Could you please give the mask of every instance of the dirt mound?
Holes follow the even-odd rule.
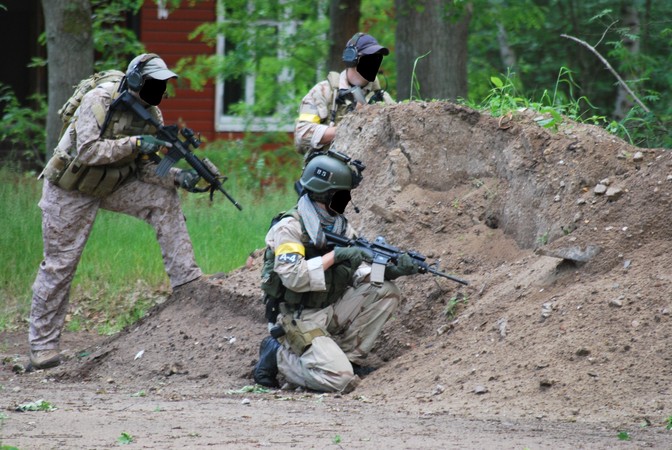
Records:
[[[388,323],[370,359],[377,368],[353,394],[408,411],[458,414],[480,418],[549,418],[554,420],[662,423],[671,411],[666,403],[672,384],[672,351],[669,346],[672,303],[672,228],[668,227],[672,208],[672,155],[667,151],[635,149],[599,128],[567,121],[556,131],[540,127],[531,111],[500,119],[449,103],[438,102],[372,107],[348,117],[339,130],[335,147],[366,163],[365,180],[352,197],[361,214],[348,213],[362,236],[371,239],[383,234],[391,244],[423,253],[442,270],[469,281],[469,286],[430,276],[407,277],[399,282],[405,298],[396,316]],[[205,395],[252,384],[251,371],[266,329],[258,286],[260,253],[256,253],[248,265],[225,278],[180,290],[141,322],[53,372],[63,378],[86,379],[153,390],[181,398]]]

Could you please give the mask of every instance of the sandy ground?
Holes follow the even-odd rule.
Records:
[[[259,342],[266,334],[259,286],[260,251],[253,252],[248,265],[222,278],[175,293],[129,329],[109,338],[86,334],[65,334],[62,345],[64,365],[44,372],[19,373],[27,361],[27,330],[0,335],[0,443],[24,449],[187,448],[495,449],[672,449],[672,432],[666,429],[672,415],[672,352],[670,346],[672,299],[672,156],[666,149],[636,149],[595,127],[566,122],[557,131],[540,128],[532,114],[521,112],[506,122],[448,103],[434,102],[368,108],[347,118],[337,137],[338,148],[366,162],[365,180],[352,196],[362,214],[349,213],[354,226],[369,240],[383,234],[393,245],[422,252],[443,271],[470,281],[468,286],[426,275],[403,278],[398,283],[404,295],[400,308],[386,326],[368,361],[374,369],[351,394],[341,395],[299,391],[244,392],[253,386],[251,371],[257,359]],[[53,411],[16,412],[17,406],[43,399],[58,408]],[[127,445],[118,441],[125,434],[133,438]]]

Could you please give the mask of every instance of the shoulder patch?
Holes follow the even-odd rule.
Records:
[[[296,253],[285,253],[278,256],[278,261],[284,263],[296,264],[299,260],[300,255]]]

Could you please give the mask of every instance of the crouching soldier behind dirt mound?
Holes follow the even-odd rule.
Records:
[[[191,171],[172,168],[169,176],[159,177],[155,174],[156,165],[148,157],[168,144],[153,137],[157,130],[132,112],[122,108],[112,111],[110,105],[126,88],[154,118],[163,123],[161,112],[157,107],[165,93],[167,80],[177,77],[157,54],[144,54],[132,59],[124,78],[115,82],[102,83],[84,95],[71,123],[59,142],[54,158],[63,158],[68,164],[53,171],[45,169],[43,191],[39,205],[42,211],[43,257],[33,288],[29,334],[31,366],[36,370],[60,364],[59,341],[67,310],[71,283],[99,208],[131,215],[144,220],[155,229],[165,268],[173,288],[200,279],[202,273],[196,262],[180,204],[177,187],[193,190],[200,177]]]
[[[262,280],[267,302],[277,301],[279,313],[269,336],[262,340],[259,360],[254,370],[254,379],[259,384],[270,387],[278,387],[277,374],[282,375],[289,383],[324,392],[348,392],[355,388],[367,368],[362,366],[384,325],[398,307],[401,291],[390,281],[400,276],[418,273],[418,268],[407,254],[400,256],[398,265],[388,265],[385,270],[385,280],[380,286],[369,283],[370,265],[365,261],[370,258],[364,250],[354,247],[328,247],[324,231],[352,238],[356,236],[343,212],[351,197],[350,193],[362,180],[363,165],[340,153],[330,151],[308,159],[300,180],[304,193],[293,209],[282,214],[266,235],[267,246]]]
[[[320,82],[311,89],[302,100],[294,131],[296,151],[307,156],[312,152],[328,150],[335,136],[338,124],[346,114],[365,105],[381,102],[394,105],[394,100],[381,86],[377,76],[384,56],[389,54],[389,49],[382,47],[373,36],[361,32],[355,34],[346,44],[342,59],[346,68],[341,72],[329,72],[327,79]]]

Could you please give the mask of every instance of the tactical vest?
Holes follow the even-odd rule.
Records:
[[[268,318],[268,302],[280,303],[285,302],[285,308],[289,311],[294,311],[300,308],[321,309],[334,303],[340,299],[349,285],[351,279],[357,268],[351,268],[344,264],[336,264],[325,271],[325,279],[326,291],[313,291],[301,293],[292,291],[284,286],[274,269],[275,257],[274,251],[268,246],[264,254],[264,262],[262,268],[262,280],[261,287],[266,295],[267,309]],[[272,220],[272,225],[287,217],[293,217],[300,221],[302,232],[301,241],[305,249],[305,260],[319,256],[322,256],[332,250],[331,248],[319,249],[314,246],[305,228],[302,220],[296,208],[279,214]],[[274,322],[270,317],[269,321]]]
[[[356,102],[348,98],[340,98],[339,93],[340,73],[333,71],[328,74],[327,79],[331,88],[330,109],[330,114],[329,121],[333,120],[334,124],[338,124],[344,116],[356,108]],[[371,90],[366,94],[365,99],[368,104],[376,103],[383,100],[383,91],[376,77],[371,86]]]
[[[100,197],[110,194],[134,177],[137,171],[136,155],[132,154],[111,164],[105,165],[87,166],[74,157],[62,172],[55,175],[45,172],[45,177],[60,187],[66,190],[76,190],[89,195]],[[150,134],[155,134],[157,129],[132,112],[124,110],[115,110],[108,121],[108,126],[100,137],[102,139],[118,139],[123,137]],[[75,115],[72,122],[67,131],[70,135],[71,147],[66,151],[71,155],[76,155],[77,138],[75,127],[77,115]],[[108,109],[100,103],[94,106],[93,113],[100,127],[105,122]],[[101,84],[95,89],[104,89],[110,94],[112,102],[118,95],[118,82]],[[162,119],[160,111],[156,106],[152,106],[147,109],[152,116],[160,122]],[[55,152],[54,158],[63,158],[62,148],[60,152]]]

